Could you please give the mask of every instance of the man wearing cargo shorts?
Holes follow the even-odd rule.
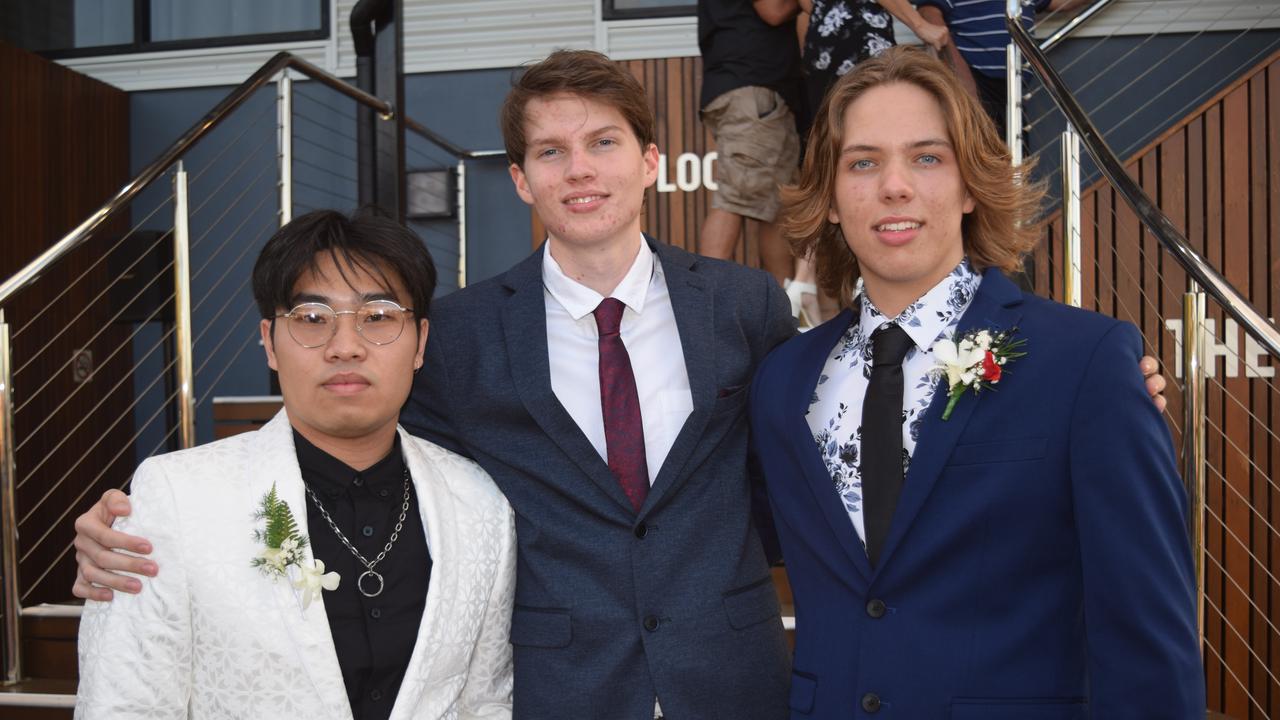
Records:
[[[774,222],[779,206],[779,186],[793,181],[799,158],[799,142],[793,110],[798,108],[800,81],[795,25],[798,3],[793,0],[698,0],[699,45],[704,65],[700,115],[715,139],[718,155],[715,165],[716,190],[701,231],[699,253],[727,260],[732,257],[740,237],[744,218],[759,222],[761,263],[781,283],[792,275],[793,259]]]

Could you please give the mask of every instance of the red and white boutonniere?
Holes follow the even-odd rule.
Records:
[[[972,389],[975,395],[986,389],[990,389],[1002,379],[1007,362],[1027,354],[1019,349],[1026,343],[1025,339],[1012,339],[1017,328],[1006,330],[971,330],[959,337],[944,338],[936,342],[932,349],[935,365],[931,372],[937,377],[945,377],[949,388],[948,401],[941,418],[945,421],[949,418],[956,404],[966,390]]]

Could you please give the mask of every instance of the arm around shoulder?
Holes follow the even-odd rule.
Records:
[[[1147,394],[1137,364],[1143,343],[1135,327],[1120,322],[1105,333],[1095,347],[1079,387],[1071,419],[1069,461],[1082,568],[1091,693],[1090,708],[1095,717],[1202,717],[1205,708],[1190,547],[1185,528],[1186,496],[1176,468],[1169,429]]]
[[[128,717],[186,718],[191,688],[192,647],[189,597],[185,569],[181,560],[180,521],[169,481],[159,463],[151,459],[140,466],[132,481],[132,515],[117,519],[116,529],[155,539],[155,559],[166,566],[166,572],[154,578],[139,578],[145,590],[139,595],[119,594],[112,603],[87,602],[80,626],[78,645],[80,680],[75,715],[85,720]]]

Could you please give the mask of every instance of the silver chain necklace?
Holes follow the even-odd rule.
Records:
[[[411,487],[409,470],[406,464],[404,472],[404,496],[400,514],[389,540],[373,561],[369,561],[360,553],[340,530],[310,486],[304,485],[310,498],[337,537],[367,570],[357,578],[356,586],[360,593],[366,597],[372,598],[380,595],[384,588],[383,576],[374,570],[375,566],[384,559],[398,538],[410,506],[410,491]],[[363,587],[367,577],[377,582],[376,590],[368,591]]]

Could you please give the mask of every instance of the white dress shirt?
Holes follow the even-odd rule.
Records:
[[[861,434],[862,410],[871,370],[871,334],[884,325],[900,325],[913,342],[904,359],[903,427],[904,475],[915,448],[920,427],[938,384],[931,371],[935,364],[932,349],[933,344],[944,336],[952,334],[976,293],[981,281],[966,257],[950,274],[894,318],[888,318],[869,300],[859,279],[854,295],[857,314],[833,349],[818,380],[806,418],[834,484],[859,537],[865,545],[861,471]]]
[[[640,406],[649,480],[652,484],[692,408],[692,396],[679,334],[662,267],[642,236],[633,264],[611,295],[626,306],[621,321],[620,331],[635,377]],[[598,331],[593,312],[606,297],[568,277],[553,258],[554,242],[550,240],[542,262],[551,386],[554,394],[606,463],[607,451],[599,382]]]

